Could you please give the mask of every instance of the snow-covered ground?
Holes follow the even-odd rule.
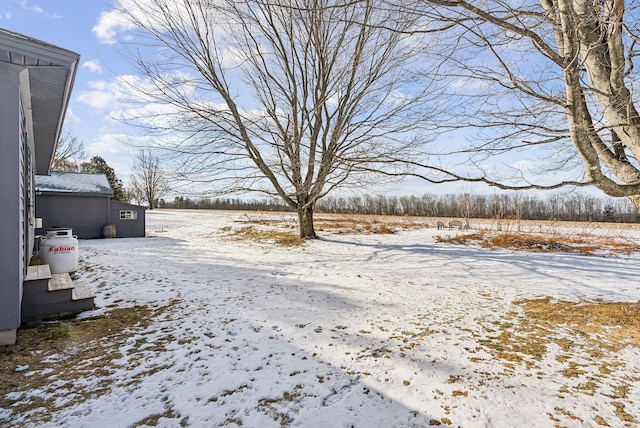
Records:
[[[523,361],[505,361],[489,343],[504,331],[506,324],[519,322],[522,308],[513,302],[550,296],[555,300],[636,302],[640,299],[639,256],[603,257],[483,249],[435,242],[435,236],[458,233],[433,227],[387,235],[322,234],[322,239],[291,247],[233,239],[231,231],[267,214],[196,211],[151,211],[147,215],[148,238],[80,241],[81,277],[96,287],[98,312],[131,305],[169,306],[148,327],[134,333],[116,349],[119,354],[106,369],[54,390],[22,392],[24,400],[32,394],[62,403],[46,423],[33,423],[45,427],[213,426],[274,427],[423,427],[431,425],[471,427],[632,426],[640,421],[640,349],[631,347],[595,358],[585,350],[566,353],[558,343],[581,340],[569,329],[549,330],[548,345],[541,359],[525,356]],[[74,388],[96,392],[68,406],[61,405]],[[16,424],[31,424],[29,415],[11,416]]]

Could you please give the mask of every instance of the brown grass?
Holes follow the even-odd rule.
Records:
[[[486,339],[481,339],[480,343],[491,350],[498,359],[518,363],[526,361],[539,361],[546,355],[548,347],[552,342],[558,345],[563,353],[557,360],[569,363],[565,373],[569,378],[581,374],[581,369],[570,364],[571,356],[580,351],[584,351],[595,359],[618,352],[623,348],[640,346],[640,303],[624,302],[584,302],[554,301],[549,297],[541,299],[523,300],[514,302],[525,311],[517,316],[514,312],[491,327],[497,326],[500,333],[496,336]],[[571,339],[560,339],[556,337],[563,332],[568,332]]]
[[[422,227],[426,227],[420,221],[412,221],[400,217],[382,216],[341,216],[322,215],[317,217],[315,223],[316,229],[320,232],[327,231],[339,234],[394,234],[401,230],[413,229]]]
[[[115,309],[101,316],[80,320],[74,319],[31,327],[18,329],[16,346],[0,348],[0,383],[3,387],[3,392],[0,396],[0,408],[11,411],[15,415],[29,414],[30,423],[49,421],[50,414],[64,407],[71,406],[92,397],[108,393],[111,386],[106,382],[98,382],[91,386],[74,384],[79,379],[90,377],[94,378],[108,375],[114,367],[113,360],[121,358],[120,347],[129,338],[136,335],[151,324],[161,314],[170,307],[154,308],[146,306]],[[35,390],[42,390],[48,392],[65,388],[74,389],[65,403],[56,404],[55,400],[45,400],[35,396],[29,396],[25,400],[23,395]],[[162,347],[163,343],[153,343],[158,350]],[[134,384],[137,379],[130,379]],[[16,394],[7,396],[11,392]]]
[[[502,232],[492,230],[492,219],[473,219],[471,224],[484,229],[471,233],[457,233],[453,235],[436,237],[437,242],[480,246],[484,248],[502,248],[520,251],[549,252],[562,252],[586,255],[606,254],[611,255],[628,255],[640,251],[640,243],[628,236],[624,236],[626,232],[639,230],[636,224],[610,224],[548,221],[519,221],[526,232],[513,232],[510,225],[505,221]],[[406,230],[413,230],[434,227],[439,220],[446,224],[450,219],[423,217],[348,214],[317,213],[314,218],[315,231],[319,234],[327,233],[338,234],[391,234]],[[221,230],[238,239],[275,243],[281,245],[299,245],[306,242],[298,237],[298,227],[296,215],[292,213],[247,213],[237,222],[246,225],[238,228],[226,227]]]
[[[550,296],[542,299],[524,300],[515,303],[524,309],[526,317],[543,328],[550,328],[562,325],[584,338],[592,338],[596,339],[600,348],[607,351],[615,352],[627,346],[640,347],[640,302],[587,302],[553,301]]]
[[[287,231],[264,229],[259,229],[253,226],[245,226],[231,231],[231,235],[234,239],[241,240],[246,240],[254,242],[266,242],[273,243],[284,246],[295,246],[303,244],[305,240],[300,238],[299,234]]]
[[[315,217],[314,226],[317,233],[328,232],[338,234],[392,234],[401,230],[414,229],[428,227],[424,219],[386,216],[363,216],[322,214]],[[234,239],[276,244],[286,246],[295,246],[303,244],[305,240],[300,238],[298,232],[298,226],[293,215],[282,213],[265,218],[261,215],[252,216],[248,214],[237,222],[245,225],[237,228],[227,226],[220,230]]]
[[[615,239],[607,236],[577,235],[570,236],[557,233],[552,234],[540,233],[528,233],[479,231],[474,233],[462,234],[446,237],[439,236],[435,241],[440,242],[467,245],[478,245],[483,248],[503,248],[513,250],[540,252],[561,252],[585,255],[592,255],[600,253],[628,255],[635,252],[640,252],[640,244],[631,240]]]
[[[494,359],[502,361],[506,374],[514,373],[518,366],[525,365],[527,369],[537,369],[553,344],[557,347],[555,359],[559,365],[559,373],[568,381],[558,389],[559,396],[584,394],[590,396],[599,395],[615,400],[610,402],[618,419],[624,423],[638,423],[636,417],[626,412],[623,400],[628,400],[631,387],[640,381],[640,374],[634,366],[619,356],[624,348],[636,348],[640,346],[640,302],[576,302],[561,300],[554,301],[550,296],[539,299],[527,299],[514,302],[522,310],[509,312],[498,321],[478,319],[485,332],[500,332],[494,337],[476,337],[482,348],[491,353]],[[602,417],[596,417],[595,422],[602,426],[610,426]],[[536,376],[545,376],[544,371],[538,371]],[[570,416],[560,409],[555,410],[560,414]]]
[[[402,230],[419,229],[429,227],[429,222],[426,218],[414,217],[337,214],[322,213],[314,215],[314,225],[316,232],[329,232],[337,234],[392,234]],[[262,226],[271,229],[292,229],[297,231],[298,224],[294,214],[279,213],[266,218],[262,215],[252,215],[248,214],[239,223]]]

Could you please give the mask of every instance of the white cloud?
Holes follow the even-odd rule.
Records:
[[[101,13],[96,24],[92,30],[101,43],[110,44],[116,44],[118,41],[119,32],[130,30],[136,27],[132,23],[128,22],[123,13],[115,9],[110,11]]]
[[[104,109],[117,104],[116,95],[112,85],[104,81],[92,81],[87,84],[92,90],[81,92],[78,97],[78,101],[97,109]]]
[[[80,124],[81,123],[81,119],[75,114],[71,108],[67,108],[64,121],[65,126],[76,126]]]
[[[120,109],[122,104],[130,102],[139,102],[143,100],[142,93],[145,92],[137,89],[145,87],[150,84],[145,82],[138,77],[129,75],[121,75],[110,81],[100,80],[91,81],[87,83],[89,90],[82,91],[78,96],[78,101],[97,109]]]
[[[22,8],[33,12],[40,13],[44,13],[44,11],[41,7],[34,5],[30,5],[27,0],[19,0],[19,4]]]
[[[485,89],[490,87],[490,83],[482,81],[478,79],[466,78],[458,78],[453,80],[450,84],[451,88],[458,92],[473,91]]]
[[[167,1],[162,3],[168,10],[161,10],[156,1],[152,0],[114,0],[116,8],[101,13],[96,24],[92,30],[100,42],[107,44],[116,44],[120,40],[132,40],[131,35],[125,34],[138,26],[132,22],[142,23],[145,28],[152,28],[154,32],[160,33],[170,30],[168,21],[162,17],[166,13],[171,16],[171,21],[188,23],[192,20],[191,12],[180,2]],[[223,24],[228,26],[232,22],[217,22],[210,30],[214,32],[222,31]],[[220,3],[216,0],[208,0],[208,4]],[[198,14],[197,19],[206,19]]]
[[[128,156],[130,155],[130,151],[125,142],[131,137],[125,134],[100,134],[98,138],[85,147],[87,152],[90,156],[98,155],[99,156],[109,155],[116,156],[121,155]]]
[[[87,61],[82,64],[82,68],[88,68],[90,72],[95,73],[101,73],[102,71],[102,67],[98,60],[90,60],[88,61]]]

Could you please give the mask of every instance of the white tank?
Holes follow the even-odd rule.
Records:
[[[63,273],[74,272],[78,270],[78,243],[77,236],[72,235],[72,229],[62,229],[48,230],[45,236],[42,237],[39,245],[39,257],[42,264],[48,264],[50,268],[51,273]]]

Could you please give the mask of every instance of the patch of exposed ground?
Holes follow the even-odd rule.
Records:
[[[482,337],[482,330],[474,334],[480,346],[476,351],[484,350],[501,362],[505,369],[503,376],[509,376],[521,368],[540,378],[550,375],[545,362],[545,358],[553,358],[560,366],[557,395],[559,402],[567,396],[607,396],[609,404],[616,408],[612,410],[619,420],[606,420],[598,414],[593,421],[604,426],[619,426],[623,423],[639,423],[637,415],[631,415],[624,410],[630,388],[640,382],[640,372],[624,358],[623,350],[640,347],[640,302],[572,302],[545,297],[540,299],[528,299],[514,302],[517,308],[499,319],[484,319],[478,320],[488,337]],[[556,407],[556,414],[549,415],[552,422],[561,414],[568,417],[566,408]],[[476,363],[483,362],[479,358]]]
[[[429,227],[429,222],[426,218],[416,217],[384,216],[369,215],[321,214],[314,215],[314,225],[316,232],[328,232],[336,234],[392,234],[404,230],[413,230]],[[238,221],[243,224],[247,224],[259,226],[270,229],[277,228],[287,230],[293,230],[297,237],[298,224],[293,215],[282,214],[267,218],[260,216],[253,216],[249,215]]]
[[[503,232],[487,230],[436,237],[436,242],[469,245],[477,245],[484,248],[503,248],[511,250],[541,252],[563,252],[590,256],[597,255],[629,255],[640,251],[640,245],[637,241],[618,234],[594,234],[584,230],[578,233],[566,232],[551,225],[552,231],[536,232]],[[342,214],[334,214],[320,213],[314,217],[315,230],[319,233],[344,234],[392,234],[402,231],[434,227],[438,219],[422,217]],[[236,222],[244,225],[240,227],[226,226],[223,231],[232,239],[272,243],[287,246],[304,244],[305,240],[299,238],[297,222],[293,214],[280,213],[269,216],[248,214]],[[542,222],[530,221],[528,225],[530,229],[537,224],[542,231]]]
[[[453,236],[437,237],[437,242],[467,245],[477,245],[483,248],[503,248],[511,250],[539,252],[564,252],[590,256],[599,254],[618,255],[628,255],[635,252],[640,252],[640,245],[635,241],[618,237],[598,236],[583,234],[570,235],[557,233],[553,234],[541,233],[537,234],[528,233],[480,231],[474,233],[460,234]]]
[[[292,246],[304,244],[304,240],[299,237],[299,235],[290,231],[283,230],[259,228],[250,225],[237,228],[225,227],[222,231],[227,234],[228,237],[238,240],[245,240],[255,242],[265,242],[285,246]]]
[[[145,344],[140,333],[151,326],[153,322],[171,310],[171,305],[158,308],[143,306],[115,309],[94,318],[74,319],[45,323],[33,327],[19,328],[15,346],[0,348],[0,383],[4,390],[0,397],[0,409],[9,409],[14,417],[14,426],[21,426],[16,416],[27,417],[31,423],[48,421],[51,414],[59,410],[108,393],[112,386],[107,377],[116,369],[116,361],[123,356],[120,349],[130,338],[137,337],[139,342],[129,352],[129,363],[133,364],[147,351],[158,352],[175,338],[168,334],[165,341],[156,341],[152,344]],[[104,381],[96,382],[78,383],[77,379],[103,377]],[[45,395],[65,398],[56,400],[44,399]],[[127,381],[135,384],[137,378],[133,377]]]

